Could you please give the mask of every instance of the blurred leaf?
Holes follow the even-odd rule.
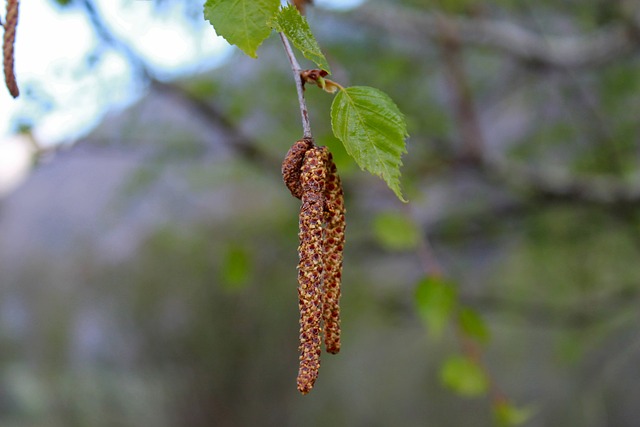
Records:
[[[401,201],[406,201],[402,195],[400,187],[400,166],[402,166],[401,155],[406,152],[405,139],[408,135],[404,116],[390,97],[378,89],[362,86],[344,88],[335,96],[331,109],[332,129],[337,138],[341,140],[347,151],[355,160],[359,166],[382,178]]]
[[[475,311],[469,308],[462,308],[459,313],[459,323],[462,330],[466,335],[482,343],[486,343],[490,337],[490,333],[482,317]]]
[[[416,247],[419,241],[419,231],[415,224],[407,217],[399,213],[389,212],[385,212],[376,216],[374,220],[374,231],[377,239],[383,247],[392,250],[401,250],[412,249]]]
[[[533,416],[535,411],[533,407],[518,408],[506,401],[501,401],[494,405],[494,416],[496,420],[496,424],[501,427],[518,426],[528,421]]]
[[[473,397],[482,395],[488,391],[489,381],[485,372],[475,361],[463,356],[453,356],[446,360],[440,371],[441,380],[446,387],[463,396]]]
[[[416,300],[418,307],[418,311],[430,332],[435,338],[439,338],[450,319],[454,309],[456,300],[456,292],[454,287],[450,284],[438,278],[425,278],[418,283],[416,294]]]
[[[278,10],[279,0],[237,0],[233,1],[223,0],[207,0],[204,6],[204,16],[213,26],[217,34],[221,36],[231,44],[236,45],[248,55],[255,58],[257,49],[270,34],[272,30],[267,23]]]
[[[306,58],[314,62],[317,66],[326,71],[331,72],[328,63],[311,31],[306,19],[301,15],[295,6],[290,5],[283,8],[279,11],[271,22],[274,29],[285,34],[290,41],[301,51]]]
[[[233,245],[227,249],[223,259],[221,272],[224,284],[230,289],[238,289],[244,287],[248,282],[251,275],[252,265],[251,257],[248,251],[244,247]]]

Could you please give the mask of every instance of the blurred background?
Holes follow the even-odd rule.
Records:
[[[500,398],[527,409],[526,426],[635,427],[640,396],[640,268],[640,6],[636,0],[493,0],[316,1],[306,14],[339,84],[372,86],[388,92],[408,118],[409,130],[402,182],[409,205],[401,204],[381,180],[359,170],[332,135],[329,118],[332,96],[310,86],[306,91],[314,137],[334,153],[345,187],[348,226],[343,279],[343,347],[339,356],[323,355],[319,379],[309,396],[296,392],[298,323],[296,281],[298,200],[292,198],[280,180],[280,160],[302,131],[290,67],[277,37],[267,39],[254,61],[220,39],[202,16],[202,0],[36,0],[23,3],[17,32],[16,72],[22,95],[16,102],[0,89],[0,319],[0,425],[8,427],[227,426],[491,426]],[[440,334],[417,291],[427,280],[445,280],[455,291],[455,304],[475,313],[465,338],[444,309]],[[464,385],[468,376],[442,373],[450,358],[470,354],[480,362],[489,386]]]

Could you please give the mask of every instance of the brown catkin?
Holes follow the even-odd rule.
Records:
[[[325,198],[326,172],[327,149],[314,147],[306,152],[300,175],[300,181],[302,192],[302,204],[299,219],[299,247],[298,286],[300,317],[300,362],[297,383],[298,390],[304,395],[312,389],[317,378],[320,365],[321,341],[321,325],[323,302],[323,294],[322,285],[324,264],[323,229]]]
[[[302,199],[301,174],[301,170],[306,152],[314,145],[311,139],[302,139],[293,144],[293,146],[288,151],[282,164],[282,172],[283,180],[293,196],[299,199]]]
[[[325,189],[326,202],[324,215],[325,219],[324,256],[325,260],[323,285],[324,289],[323,315],[326,351],[336,355],[340,350],[340,314],[339,301],[341,294],[341,280],[343,257],[343,251],[345,239],[345,210],[343,190],[336,166],[330,153],[328,153],[327,164],[327,179]]]
[[[18,88],[14,71],[14,48],[18,18],[18,10],[19,4],[18,0],[7,0],[6,7],[6,16],[4,26],[3,49],[3,58],[4,72],[6,85],[11,95],[16,99],[19,95],[19,88]]]

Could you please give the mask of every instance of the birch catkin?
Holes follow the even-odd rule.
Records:
[[[300,317],[300,361],[297,382],[298,389],[302,394],[306,394],[312,389],[317,378],[320,365],[323,294],[322,284],[324,268],[324,247],[323,242],[324,234],[323,225],[324,217],[327,149],[314,147],[306,151],[300,174],[300,184],[302,192],[302,203],[299,219],[299,247],[298,286]]]
[[[340,314],[339,301],[341,293],[342,255],[345,238],[345,214],[344,197],[341,182],[331,155],[326,147],[316,147],[311,139],[304,138],[298,141],[290,148],[282,164],[282,173],[284,182],[293,196],[301,199],[302,203],[299,218],[299,244],[298,286],[300,317],[300,361],[297,382],[298,390],[303,394],[307,394],[313,387],[317,378],[320,365],[321,343],[323,334],[326,351],[335,354],[340,351]]]
[[[16,99],[19,95],[19,88],[18,88],[14,71],[14,49],[16,30],[18,19],[18,8],[19,4],[18,0],[7,0],[6,7],[6,14],[4,26],[3,45],[3,62],[5,79],[6,85],[11,95]]]
[[[302,199],[301,174],[301,170],[306,152],[310,149],[313,143],[310,139],[302,139],[298,141],[291,147],[286,155],[282,165],[282,172],[283,180],[293,196],[299,199]]]
[[[341,293],[341,281],[344,241],[345,241],[345,216],[344,197],[341,182],[332,155],[328,152],[327,163],[327,179],[325,189],[325,195],[326,201],[324,219],[325,217],[324,256],[325,260],[323,285],[324,289],[323,316],[326,351],[336,355],[340,350],[340,314],[339,301]]]

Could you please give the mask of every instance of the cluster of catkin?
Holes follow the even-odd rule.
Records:
[[[335,355],[340,349],[340,312],[339,305],[343,251],[345,235],[345,216],[344,197],[341,182],[331,155],[326,147],[316,147],[311,139],[303,139],[296,142],[288,152],[282,166],[282,173],[284,181],[294,197],[301,199],[301,208],[299,218],[299,246],[298,285],[300,320],[300,363],[297,381],[298,390],[304,395],[312,389],[317,377],[320,364],[321,338],[323,334],[326,351]]]

